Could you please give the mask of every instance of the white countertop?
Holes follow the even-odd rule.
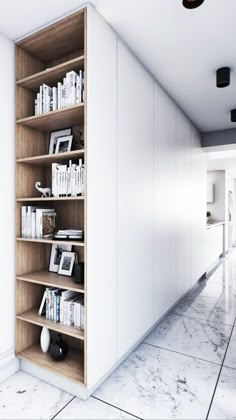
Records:
[[[220,221],[216,222],[211,222],[206,224],[206,228],[209,229],[216,227],[220,225],[226,224],[225,223],[225,221]]]

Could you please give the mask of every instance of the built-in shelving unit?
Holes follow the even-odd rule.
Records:
[[[86,166],[86,102],[58,110],[39,115],[34,115],[35,99],[36,92],[43,83],[53,86],[63,79],[68,71],[84,71],[86,75],[86,9],[83,9],[17,42],[15,50],[16,62],[16,324],[16,354],[20,359],[29,362],[81,385],[86,385],[86,308],[86,184],[84,196],[72,197],[63,196],[42,198],[35,188],[35,182],[39,181],[48,186],[51,179],[51,166],[53,162],[64,163],[82,158]],[[84,241],[26,238],[21,237],[21,205],[37,205],[42,206],[43,201],[47,207],[51,201],[56,210],[59,228],[82,228],[85,233]],[[76,292],[84,296],[85,308],[85,330],[47,320],[45,316],[38,316],[38,310],[46,287],[53,287]],[[85,273],[84,284],[76,283],[74,277],[61,276],[48,271],[51,249],[52,244],[71,245],[73,251],[77,253],[79,260],[85,263]],[[41,330],[45,326],[50,330],[52,339],[60,332],[69,349],[68,355],[64,361],[56,362],[47,354],[42,353],[39,343]],[[57,154],[48,154],[49,146],[50,132],[71,127],[74,139],[71,151]],[[83,133],[84,144],[80,144],[78,140],[78,132]],[[85,78],[85,99],[86,97],[86,77]]]

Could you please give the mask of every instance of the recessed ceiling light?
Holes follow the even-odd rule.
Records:
[[[216,73],[216,84],[217,88],[224,88],[230,85],[230,68],[228,67],[223,67],[219,69],[218,69]]]
[[[203,4],[203,2],[206,0],[183,0],[183,6],[188,9],[193,9],[198,7]]]
[[[232,110],[231,111],[231,122],[236,122],[236,109]]]

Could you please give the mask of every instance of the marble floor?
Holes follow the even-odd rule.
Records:
[[[0,384],[0,419],[95,419],[189,419],[227,419],[232,420],[236,418],[236,250],[227,256],[212,274],[207,281],[201,281],[168,315],[144,341],[122,364],[87,401],[82,401],[63,391],[20,371],[10,378]]]

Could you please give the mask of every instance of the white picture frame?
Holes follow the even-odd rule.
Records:
[[[59,137],[57,140],[56,148],[55,153],[61,153],[70,152],[71,150],[72,143],[73,137],[73,135],[69,135],[67,136]]]
[[[49,266],[49,271],[51,272],[58,273],[59,268],[62,255],[64,251],[70,252],[72,249],[72,245],[63,245],[59,243],[57,244],[52,244],[51,251],[50,261]]]
[[[69,135],[71,135],[72,131],[72,129],[70,128],[66,129],[65,129],[53,132],[50,133],[49,150],[49,154],[54,154],[56,149],[57,143],[58,138],[61,137]]]
[[[75,253],[73,252],[63,252],[61,257],[60,264],[58,272],[58,274],[66,276],[71,276],[72,274],[73,268],[75,261]]]

